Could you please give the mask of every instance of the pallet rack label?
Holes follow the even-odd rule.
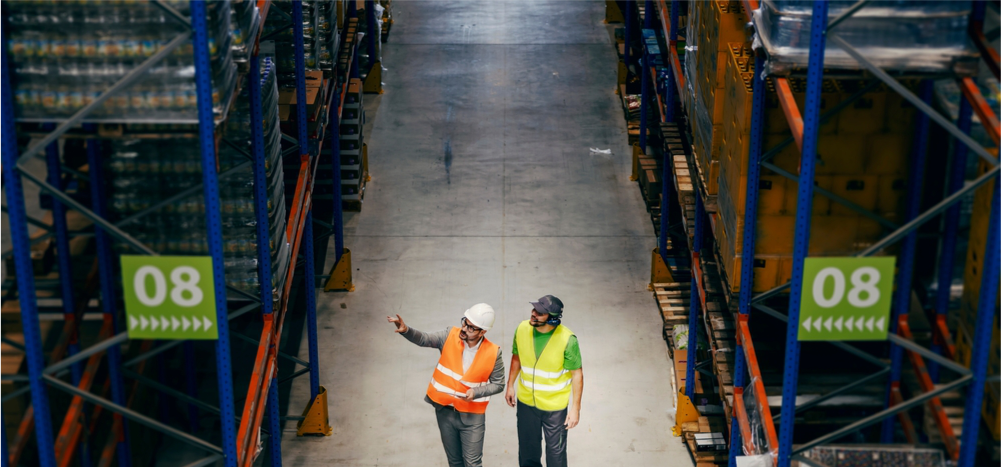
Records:
[[[133,339],[198,340],[217,340],[218,336],[212,261],[212,256],[143,256],[121,255],[121,263],[125,308],[129,337]]]
[[[889,329],[889,319],[896,257],[815,257],[805,259],[802,298],[798,337],[799,341],[845,341],[886,340]]]

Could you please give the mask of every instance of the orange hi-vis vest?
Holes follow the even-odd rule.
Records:
[[[451,405],[459,412],[484,414],[489,400],[489,396],[468,401],[464,399],[466,392],[470,389],[488,384],[489,378],[494,368],[497,356],[498,346],[484,338],[481,343],[472,363],[467,371],[463,372],[462,357],[465,344],[459,336],[459,328],[452,327],[442,348],[441,355],[427,390],[427,395],[432,401],[445,406]]]

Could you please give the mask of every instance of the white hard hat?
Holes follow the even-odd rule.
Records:
[[[485,303],[480,303],[475,305],[474,305],[465,311],[464,316],[470,323],[484,330],[488,330],[491,329],[494,323],[495,315],[494,309],[489,305]]]

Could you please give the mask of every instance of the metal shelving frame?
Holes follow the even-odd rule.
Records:
[[[298,106],[297,130],[301,167],[286,233],[294,248],[283,289],[274,301],[272,295],[265,166],[259,52],[260,35],[271,4],[269,0],[257,0],[261,24],[254,41],[247,80],[251,102],[251,145],[249,161],[225,172],[216,173],[217,146],[223,141],[213,121],[206,2],[193,0],[190,20],[161,2],[154,2],[174,19],[190,27],[76,114],[48,127],[51,132],[19,156],[7,47],[2,49],[2,171],[17,280],[28,375],[5,376],[5,380],[28,381],[28,387],[4,396],[4,401],[30,392],[32,403],[18,433],[21,443],[9,449],[4,429],[2,463],[8,466],[11,450],[22,449],[33,425],[40,466],[47,467],[71,463],[76,444],[85,452],[89,452],[81,441],[83,401],[94,405],[95,414],[105,409],[114,415],[114,426],[100,458],[103,464],[131,465],[128,423],[138,423],[211,454],[191,465],[207,465],[221,460],[227,467],[254,463],[259,430],[266,405],[269,421],[271,465],[281,465],[276,356],[281,356],[307,367],[286,378],[310,373],[310,393],[315,397],[319,390],[315,288],[311,192],[320,149],[329,129],[333,160],[338,160],[338,124],[347,82],[346,76],[331,79],[328,123],[309,138],[304,105]],[[65,193],[56,143],[67,131],[85,121],[88,113],[117,92],[126,88],[188,39],[193,40],[198,102],[198,137],[202,166],[202,183],[114,224],[107,220],[97,135],[87,141],[93,207],[89,209]],[[212,258],[219,336],[215,349],[219,407],[197,399],[194,375],[194,351],[191,341],[141,342],[141,353],[123,362],[120,347],[129,337],[118,321],[113,241],[123,242],[143,254],[158,255],[119,228],[175,201],[203,191],[209,251]],[[55,350],[47,366],[43,354],[29,237],[22,178],[26,178],[53,197],[53,227],[46,228],[55,236],[66,326],[63,342],[67,357]],[[225,286],[219,180],[250,164],[253,169],[255,214],[257,221],[260,297]],[[94,223],[97,248],[97,273],[90,278],[100,283],[101,300],[104,323],[100,341],[82,350],[76,343],[76,326],[90,298],[74,301],[70,270],[65,209],[74,209]],[[214,444],[129,408],[140,383],[187,403],[193,420],[200,409],[220,415],[221,445]],[[258,351],[241,418],[236,417],[228,321],[260,308],[265,327],[259,341],[236,333],[231,336],[257,343]],[[288,307],[299,246],[304,250],[304,278],[309,362],[279,352],[279,339]],[[187,371],[183,392],[139,375],[146,360],[182,345]],[[75,397],[55,442],[48,396],[49,385],[69,393]],[[292,20],[296,52],[297,94],[305,97],[301,0],[294,0]],[[106,354],[111,399],[89,389],[101,364],[102,354]],[[49,178],[44,181],[27,171],[23,163],[45,150]],[[343,226],[339,215],[330,233],[343,246]],[[340,213],[340,179],[334,178],[334,207]],[[87,467],[92,459],[82,455],[79,461]],[[135,381],[127,392],[124,377]],[[70,372],[72,384],[59,379]],[[94,125],[84,125],[84,130],[94,132]],[[353,8],[347,8],[347,16],[355,13]]]
[[[875,373],[808,402],[796,406],[800,345],[797,339],[804,259],[807,255],[814,183],[799,183],[795,235],[792,282],[752,297],[753,261],[742,261],[734,384],[733,417],[730,436],[730,466],[742,452],[770,453],[775,464],[786,467],[794,460],[810,462],[799,454],[882,421],[882,443],[893,443],[894,415],[899,415],[907,430],[906,410],[927,402],[941,409],[937,396],[968,384],[963,432],[965,438],[977,440],[994,313],[978,312],[970,369],[951,361],[953,345],[945,323],[956,242],[960,199],[991,180],[995,180],[985,258],[998,258],[1001,253],[999,234],[999,170],[998,160],[969,137],[971,113],[976,112],[992,140],[998,145],[998,120],[984,100],[972,78],[958,78],[962,94],[958,124],[954,125],[930,108],[931,86],[927,79],[921,84],[920,95],[915,95],[868,60],[832,31],[837,25],[867,4],[861,0],[828,24],[828,3],[820,0],[814,4],[805,107],[801,114],[785,77],[773,77],[780,103],[793,135],[768,152],[762,150],[766,87],[760,71],[753,78],[752,112],[743,251],[755,252],[758,182],[762,165],[792,180],[813,179],[818,129],[822,122],[869,90],[865,89],[822,115],[819,108],[826,40],[834,41],[867,71],[919,108],[904,225],[895,225],[822,189],[817,192],[881,222],[893,232],[855,256],[870,256],[901,240],[890,342],[890,364],[851,345],[839,342],[829,343],[879,368]],[[944,212],[947,220],[940,244],[939,285],[936,303],[935,346],[929,351],[910,339],[907,316],[913,270],[917,228]],[[774,421],[784,413],[797,413],[861,385],[889,374],[884,410],[793,449],[793,421],[791,416],[776,430]],[[787,323],[781,414],[771,415],[748,323],[752,307]],[[676,95],[684,92],[684,78],[677,49],[680,0],[658,0],[659,20],[668,50],[662,52],[667,71],[666,96],[651,95],[650,86],[643,86],[641,115],[645,116],[651,100],[659,106],[663,122],[674,122]],[[925,141],[932,120],[953,135],[955,149],[945,198],[926,211],[919,213],[919,194],[927,148]],[[715,223],[715,215],[707,215],[702,207],[700,191],[696,190],[695,235],[692,246],[692,296],[689,329],[698,329],[698,306],[705,306],[698,259],[704,222]],[[969,31],[993,74],[998,78],[998,54],[989,47],[982,31],[986,2],[975,0]],[[987,260],[984,265],[978,310],[995,310],[999,276],[999,262]],[[900,374],[905,349],[922,380],[924,392],[904,402],[899,394]],[[782,171],[766,161],[784,147],[795,142],[802,153],[799,176]],[[669,163],[663,165],[659,251],[666,262],[668,226],[668,194],[672,174]],[[950,445],[951,428],[946,429],[939,420],[950,456],[962,467],[974,465],[976,441]],[[989,162],[993,168],[964,187],[962,178],[969,150]],[[766,446],[756,446],[743,392],[754,390],[753,408],[759,415]],[[788,315],[768,307],[763,301],[782,293],[787,287],[791,290]],[[959,378],[941,386],[931,386],[941,366],[958,373]],[[757,0],[741,0],[749,23],[753,21],[750,14],[759,7]],[[694,379],[695,355],[688,358],[687,381]],[[646,0],[647,28],[653,13],[650,0]],[[643,68],[644,82],[654,68],[646,61]],[[762,70],[765,56],[756,54],[756,70]],[[924,372],[924,359],[929,360],[932,376]],[[627,18],[626,52],[630,45],[629,22]],[[645,148],[645,122],[641,121],[641,136]],[[695,332],[690,333],[689,348],[693,348]],[[626,4],[629,19],[632,8]]]

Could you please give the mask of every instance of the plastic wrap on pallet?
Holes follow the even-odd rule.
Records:
[[[743,403],[750,426],[751,440],[744,440],[745,444],[743,450],[744,454],[749,456],[758,455],[770,455],[774,458],[777,454],[778,446],[770,446],[767,437],[761,413],[756,396],[756,387],[757,377],[753,377],[745,387],[743,394]],[[747,448],[749,443],[750,449]]]
[[[831,466],[849,465],[855,467],[881,467],[885,466],[904,467],[943,467],[947,465],[944,453],[940,449],[922,448],[911,446],[882,446],[876,445],[860,446],[828,445],[813,448],[803,454],[806,458]]]
[[[3,10],[10,29],[6,42],[13,64],[16,107],[20,121],[56,120],[73,114],[96,99],[103,91],[160,50],[184,30],[185,26],[167,15],[162,9],[145,2],[9,2]],[[108,99],[86,118],[85,122],[123,122],[128,123],[159,122],[192,123],[197,121],[196,95],[194,75],[193,46],[190,40],[152,68],[136,83]],[[221,1],[209,3],[209,46],[212,66],[213,112],[218,118],[223,114],[230,99],[237,72],[233,60],[230,3]],[[172,0],[167,2],[183,15],[189,14],[189,2]]]
[[[198,153],[191,148],[198,143],[192,139],[124,139],[111,142],[107,166],[111,174],[111,212],[119,219],[130,216],[195,185],[201,180],[201,165]],[[254,179],[252,168],[243,152],[250,147],[250,111],[247,90],[239,100],[227,123],[227,144],[220,145],[219,156],[220,172],[225,173],[219,180],[226,285],[251,293],[259,291],[255,208],[253,198]],[[265,167],[267,174],[269,249],[273,261],[272,293],[275,298],[283,287],[290,253],[286,230],[285,188],[277,116],[277,88],[274,65],[266,58],[262,67],[262,106],[265,116]],[[166,254],[183,255],[206,255],[204,201],[200,189],[191,195],[162,207],[146,216],[142,221],[128,224],[123,229],[155,251]]]
[[[835,33],[880,68],[892,72],[976,74],[979,55],[969,42],[967,30],[971,8],[971,1],[934,2],[906,0],[876,0],[869,3],[836,27]],[[813,4],[812,0],[765,0],[753,16],[757,35],[769,56],[765,72],[770,75],[786,75],[796,69],[805,69],[808,61],[810,38],[810,25]],[[862,68],[857,61],[832,41],[828,41],[823,62],[826,69],[857,70]],[[857,1],[830,1],[829,20],[838,17]]]
[[[250,0],[232,0],[232,17],[230,25],[230,35],[232,38],[232,44],[234,61],[239,62],[244,62],[248,59],[250,52],[250,48],[253,44],[251,40],[256,34],[260,26],[260,13],[254,1]]]

